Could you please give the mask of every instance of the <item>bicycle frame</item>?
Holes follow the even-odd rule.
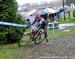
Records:
[[[38,30],[33,32],[34,31],[27,33],[26,32],[23,36],[23,38],[18,41],[18,46],[21,46],[19,47],[29,45],[34,43],[35,44],[40,44],[44,39],[44,35],[42,30],[40,26],[40,28]]]
[[[24,35],[24,38],[18,41],[18,46],[24,46],[29,44],[32,44],[34,42],[34,44],[40,44],[44,40],[44,35],[43,32],[40,30],[35,32],[31,32]],[[33,41],[32,43],[28,43],[30,42]],[[24,38],[26,38],[24,39]]]
[[[32,40],[35,40],[41,33],[41,31],[37,31],[29,33]]]

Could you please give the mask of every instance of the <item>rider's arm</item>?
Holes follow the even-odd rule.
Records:
[[[35,20],[34,19],[33,23],[28,26],[29,27],[30,27],[37,21]]]
[[[35,19],[31,25],[32,26],[36,21]]]

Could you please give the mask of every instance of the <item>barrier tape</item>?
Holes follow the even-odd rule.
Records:
[[[27,25],[19,24],[17,24],[13,23],[3,22],[1,20],[0,25],[5,25],[12,26],[23,27],[27,27]]]

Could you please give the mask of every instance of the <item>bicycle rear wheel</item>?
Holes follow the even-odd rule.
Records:
[[[44,39],[44,33],[40,33],[37,37],[34,42],[36,44],[40,44]]]
[[[29,34],[24,34],[22,39],[18,41],[18,46],[21,46],[19,47],[28,45],[32,44],[32,39],[31,39]]]

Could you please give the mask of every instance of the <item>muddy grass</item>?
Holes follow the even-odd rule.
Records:
[[[45,41],[43,42],[39,45],[34,45],[23,47],[22,50],[21,50],[15,54],[14,58],[19,59],[75,59],[75,35],[67,35],[67,36],[55,39],[53,39],[49,40],[50,45],[48,46],[47,46]]]

